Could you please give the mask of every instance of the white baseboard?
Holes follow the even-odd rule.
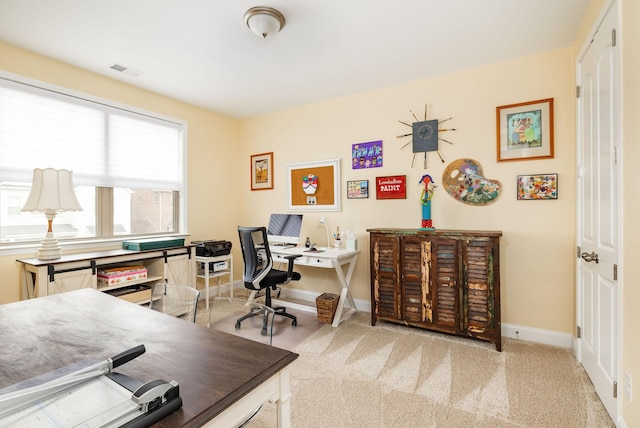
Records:
[[[564,333],[553,331],[518,325],[502,323],[502,336],[505,337],[565,348],[573,348],[574,339],[572,334]],[[306,302],[302,304],[278,300],[279,304],[294,309],[316,313],[315,299],[322,293],[291,288],[283,287],[281,292],[285,295]],[[370,300],[354,299],[357,311],[371,312],[371,305]],[[217,285],[210,288],[210,296],[217,296]],[[243,284],[236,282],[234,288],[240,287]]]
[[[502,336],[514,339],[518,339],[537,343],[566,348],[572,348],[573,340],[573,336],[570,334],[524,326],[502,323]]]
[[[282,292],[289,296],[293,298],[307,302],[312,306],[312,311],[315,312],[316,298],[323,293],[310,291],[300,290],[292,288],[283,288]],[[370,300],[354,299],[357,311],[371,312]],[[286,302],[286,306],[295,305],[294,303]],[[335,294],[340,294],[335,292],[331,292]]]

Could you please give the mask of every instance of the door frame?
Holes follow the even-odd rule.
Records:
[[[575,72],[576,86],[580,85],[580,79],[581,73],[580,64],[588,50],[595,34],[610,9],[616,14],[617,43],[617,59],[619,66],[617,72],[616,86],[615,90],[618,95],[616,101],[619,114],[613,121],[619,130],[617,150],[618,163],[617,172],[618,191],[616,220],[619,226],[617,230],[617,253],[618,257],[617,276],[617,311],[615,321],[617,333],[616,360],[617,368],[616,379],[617,385],[616,410],[616,426],[621,417],[624,388],[622,380],[622,342],[623,308],[623,267],[621,262],[624,258],[623,253],[623,240],[624,236],[623,229],[623,206],[622,199],[624,183],[622,179],[624,162],[623,149],[623,122],[622,107],[623,103],[622,72],[621,25],[620,5],[618,0],[607,0],[603,6],[589,32],[587,38],[580,49],[575,61]],[[580,326],[584,315],[581,310],[583,297],[579,286],[578,267],[580,260],[580,255],[576,254],[575,276],[576,310],[576,326]],[[576,97],[576,161],[581,148],[581,130],[580,99]],[[581,341],[577,336],[577,331],[574,331],[573,344],[573,351],[577,361],[582,362]],[[579,235],[579,227],[581,223],[580,200],[579,192],[576,192],[576,239]],[[579,169],[575,174],[578,181]],[[581,165],[577,165],[578,170]]]

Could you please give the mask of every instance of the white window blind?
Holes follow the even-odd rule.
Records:
[[[110,187],[133,187],[142,189],[183,190],[184,147],[183,136],[183,124],[86,99],[23,83],[0,78],[0,181],[31,182],[33,168],[65,168],[74,171],[74,184],[79,185]]]

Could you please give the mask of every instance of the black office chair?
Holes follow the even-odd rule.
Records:
[[[238,230],[244,263],[244,286],[251,291],[265,290],[265,305],[254,309],[237,320],[234,328],[239,329],[243,320],[259,315],[263,315],[263,326],[261,334],[266,336],[269,313],[286,317],[292,319],[291,326],[297,326],[297,319],[294,315],[287,313],[285,307],[272,307],[271,290],[276,290],[279,285],[288,283],[292,280],[299,280],[301,277],[299,273],[293,271],[294,259],[300,255],[287,256],[288,262],[288,271],[273,269],[273,259],[269,249],[267,237],[267,229],[263,227],[243,227],[239,226]]]

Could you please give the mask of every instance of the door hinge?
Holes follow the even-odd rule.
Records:
[[[616,30],[614,27],[612,30],[611,36],[612,38],[612,46],[615,47],[617,43]]]
[[[580,98],[581,92],[581,88],[578,84],[576,87],[576,98]]]
[[[618,272],[618,268],[617,264],[613,264],[613,280],[616,281],[617,281]]]
[[[579,340],[581,337],[581,328],[580,326],[576,326],[576,336]]]
[[[614,381],[613,384],[613,398],[617,398],[617,381]]]

